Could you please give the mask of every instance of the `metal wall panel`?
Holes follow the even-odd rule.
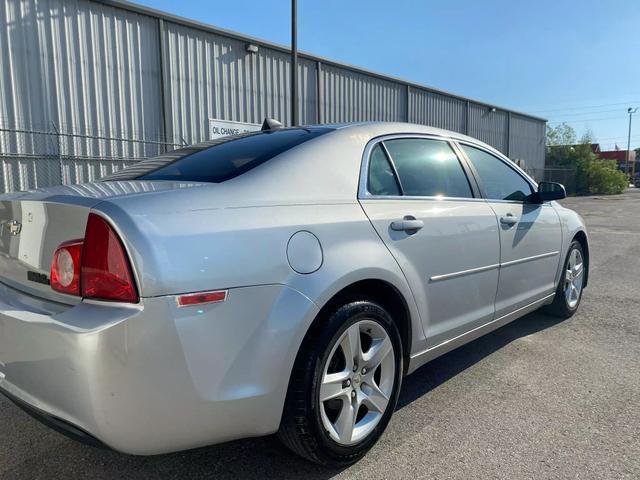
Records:
[[[501,152],[507,155],[508,112],[500,110],[491,111],[491,108],[481,104],[469,103],[469,126],[468,135],[478,139],[492,146]]]
[[[189,144],[208,138],[208,119],[213,118],[252,123],[261,123],[265,117],[275,118],[286,124],[290,124],[290,59],[287,54],[260,46],[258,53],[253,54],[246,51],[246,43],[181,25],[166,23],[165,60],[168,76],[169,114],[176,139],[184,138]],[[299,118],[301,123],[316,123],[316,63],[306,60],[300,60],[298,68]]]
[[[62,161],[63,184],[80,184],[94,181],[116,172],[121,169],[134,164],[136,161],[115,160],[102,160],[70,159],[66,159]]]
[[[409,93],[409,121],[415,123],[422,124],[458,132],[462,133],[466,133],[467,114],[466,101],[452,97],[429,91],[415,88],[410,88]]]
[[[399,83],[385,80],[346,69],[327,65],[322,65],[321,85],[322,93],[321,117],[324,123],[367,121],[407,121],[407,99],[406,95],[407,87]]]
[[[111,174],[127,166],[133,165],[136,161],[116,160],[106,160],[70,158],[60,160],[52,157],[18,156],[20,157],[2,157],[0,163],[2,178],[0,184],[0,192],[19,191],[63,184],[76,184],[90,182]]]
[[[546,127],[545,123],[539,121],[515,114],[511,114],[510,137],[510,157],[514,160],[521,162],[527,170],[531,170],[537,172],[545,167],[545,145]]]
[[[49,129],[53,126],[65,132],[133,138],[158,139],[162,133],[159,103],[158,48],[157,20],[144,15],[84,0],[3,0],[0,4],[0,121],[3,126]],[[115,144],[108,141],[95,139],[67,138],[62,148],[81,156],[143,156],[147,154],[142,143]],[[6,139],[9,144],[0,146],[16,153],[40,153],[45,146],[14,140]]]
[[[10,192],[60,184],[60,171],[59,164],[46,158],[21,157],[2,157],[0,162],[1,166],[2,180],[0,183],[0,192]]]

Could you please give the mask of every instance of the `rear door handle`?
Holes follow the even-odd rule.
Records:
[[[408,231],[406,232],[414,233],[424,227],[424,221],[416,219],[412,216],[406,216],[401,220],[396,220],[391,223],[391,229],[395,231]]]
[[[511,226],[515,225],[518,221],[518,217],[514,216],[511,214],[507,214],[506,216],[502,216],[500,219],[500,223],[507,226]]]

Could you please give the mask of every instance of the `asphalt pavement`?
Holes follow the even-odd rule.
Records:
[[[245,440],[186,452],[153,457],[134,457],[81,445],[42,426],[6,400],[0,397],[0,479],[142,478],[253,478],[356,479],[427,478],[436,479],[521,478],[640,479],[640,189],[619,196],[570,198],[561,203],[578,211],[587,221],[591,243],[591,275],[579,312],[566,322],[538,313],[531,314],[432,362],[405,379],[400,404],[383,438],[361,462],[345,470],[327,470],[309,463],[288,452],[274,437]]]

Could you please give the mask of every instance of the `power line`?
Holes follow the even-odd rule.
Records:
[[[623,137],[613,138],[602,138],[594,137],[593,141],[594,143],[609,144],[619,143],[626,142],[627,138],[627,137],[621,138]],[[637,141],[640,137],[636,136],[632,136],[630,140]]]
[[[611,106],[626,105],[637,103],[640,103],[640,100],[631,100],[625,102],[604,104],[587,106],[573,107],[569,107],[553,109],[539,110],[529,110],[530,113],[541,113],[562,111],[577,110],[595,108],[599,108]]]
[[[620,120],[626,118],[623,116],[615,116],[611,117],[591,118],[582,119],[564,120],[561,119],[551,120],[549,121],[552,123],[558,123],[556,124],[565,123],[569,123],[567,124],[576,123],[591,122],[595,121],[612,120],[616,119]]]
[[[616,149],[615,147],[617,146],[618,147],[617,151],[626,151],[626,147],[625,149],[621,149],[619,144],[604,144],[607,145],[607,148],[603,148],[602,143],[601,146],[601,150],[604,151],[615,151]],[[639,147],[636,147],[634,148],[633,144],[631,147],[631,150],[634,150]]]
[[[614,109],[610,110],[606,110],[590,111],[586,112],[572,113],[557,115],[552,115],[548,117],[550,118],[562,118],[572,116],[576,116],[587,115],[605,113],[617,112],[621,112],[623,110],[621,109]]]

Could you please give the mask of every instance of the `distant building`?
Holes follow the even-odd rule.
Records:
[[[628,167],[630,173],[635,172],[639,170],[638,166],[633,164],[637,162],[636,155],[636,150],[611,150],[609,151],[600,151],[596,152],[600,158],[605,159],[611,160],[615,160],[619,169],[624,172],[625,172]]]

